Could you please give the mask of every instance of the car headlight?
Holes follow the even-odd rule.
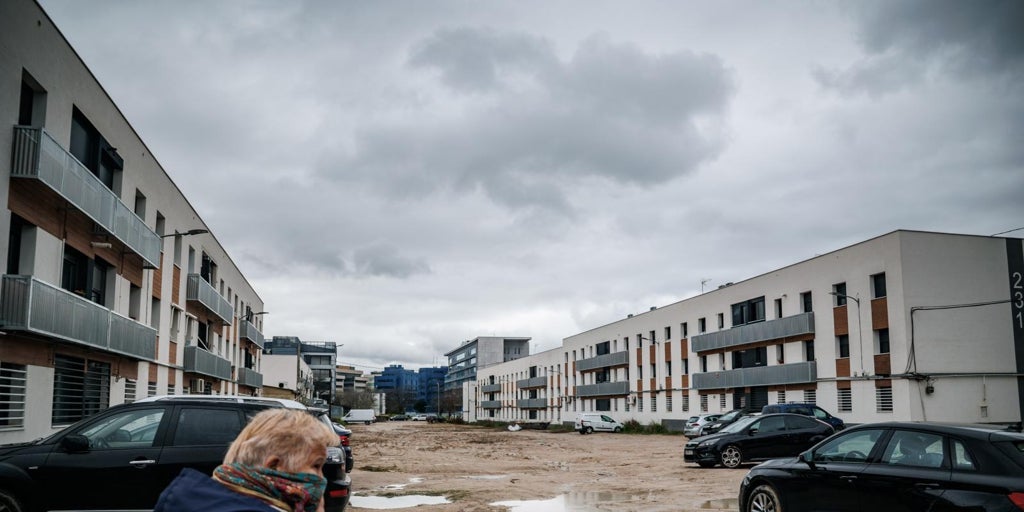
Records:
[[[706,447],[713,446],[718,443],[718,439],[710,439],[712,440],[707,440],[699,442],[697,446],[700,447]]]

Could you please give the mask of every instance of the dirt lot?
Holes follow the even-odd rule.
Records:
[[[445,495],[452,503],[418,506],[418,510],[441,511],[504,511],[510,508],[489,504],[509,500],[558,500],[560,504],[519,505],[515,510],[574,511],[679,511],[736,510],[735,499],[739,484],[748,468],[730,470],[722,468],[704,469],[682,462],[682,451],[686,438],[680,435],[641,435],[598,433],[584,436],[574,432],[560,433],[526,430],[514,432],[465,425],[431,424],[420,422],[395,422],[353,426],[352,444],[356,463],[352,476],[356,501],[350,510],[369,510],[358,506],[360,496]]]

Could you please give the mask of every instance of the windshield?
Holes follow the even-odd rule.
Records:
[[[735,433],[741,431],[758,418],[754,417],[745,417],[725,427],[718,432],[723,433]]]
[[[719,421],[731,421],[741,414],[743,410],[735,410],[727,413],[719,418]]]

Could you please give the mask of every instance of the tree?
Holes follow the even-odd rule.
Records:
[[[335,395],[335,405],[339,405],[343,407],[347,410],[354,409],[370,409],[374,408],[374,394],[366,390],[346,390]]]

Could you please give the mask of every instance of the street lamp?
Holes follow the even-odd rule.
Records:
[[[841,297],[846,299],[853,300],[857,306],[858,339],[859,349],[860,372],[862,376],[865,375],[863,360],[863,337],[861,323],[861,318],[860,301],[858,297],[852,296],[832,291],[834,292],[829,292],[829,294],[837,297]]]
[[[162,235],[161,238],[175,237],[184,236],[189,236],[201,234],[209,233],[209,231],[205,229],[198,228],[196,229],[191,229],[185,232],[177,232],[169,234]]]

